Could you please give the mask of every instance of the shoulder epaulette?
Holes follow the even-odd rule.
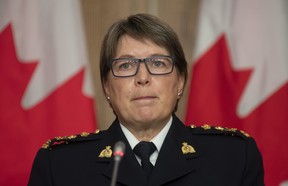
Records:
[[[62,136],[56,137],[52,139],[47,140],[46,143],[43,144],[42,148],[46,149],[50,149],[51,150],[53,146],[61,144],[67,144],[73,142],[81,141],[85,141],[90,138],[88,137],[94,136],[100,133],[100,130],[96,130],[96,131],[92,133],[82,132],[81,134],[66,136],[60,137]]]
[[[195,129],[195,133],[202,134],[220,134],[232,136],[236,136],[244,138],[250,138],[250,135],[242,130],[238,130],[237,128],[230,128],[218,126],[211,126],[207,124],[200,126],[190,125],[189,127],[193,129]]]

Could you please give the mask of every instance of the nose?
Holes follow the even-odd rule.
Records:
[[[144,63],[140,63],[138,71],[136,75],[135,76],[135,81],[137,85],[145,85],[150,83],[151,81],[151,76],[147,68]]]

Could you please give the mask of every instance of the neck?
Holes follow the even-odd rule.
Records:
[[[130,129],[128,128],[129,131],[140,141],[151,141],[161,130],[164,126],[160,129],[151,129],[151,128],[144,130],[136,130]]]
[[[170,118],[169,119],[159,123],[160,122],[155,123],[143,124],[144,123],[140,124],[136,125],[137,124],[129,124],[121,122],[139,141],[151,141],[165,126],[168,122]]]

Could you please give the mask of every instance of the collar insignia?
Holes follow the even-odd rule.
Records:
[[[111,146],[106,146],[106,148],[102,150],[100,154],[99,155],[100,158],[111,158],[112,154]]]
[[[183,145],[181,149],[183,154],[195,153],[196,152],[194,148],[186,142],[183,142],[182,145]]]

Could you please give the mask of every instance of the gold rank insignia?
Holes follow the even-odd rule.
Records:
[[[211,129],[211,126],[207,124],[206,124],[202,126],[201,127],[206,130]]]
[[[82,137],[86,137],[90,135],[90,134],[86,132],[83,132],[79,135]]]
[[[242,130],[239,131],[247,137],[250,137],[250,135]]]
[[[52,150],[52,147],[56,145],[65,144],[75,143],[83,141],[86,141],[88,136],[90,136],[92,137],[100,133],[100,130],[96,130],[94,133],[82,132],[81,134],[66,136],[58,136],[54,138],[47,141],[46,142],[42,147],[42,148],[50,150]]]
[[[111,146],[106,146],[106,148],[102,150],[100,154],[99,153],[99,157],[104,158],[111,158],[112,154]]]
[[[186,142],[183,142],[182,145],[183,145],[181,149],[183,153],[183,154],[194,153],[196,152],[194,148]]]

